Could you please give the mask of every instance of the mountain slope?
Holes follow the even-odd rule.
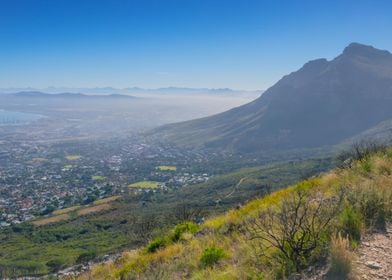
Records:
[[[98,265],[78,279],[356,279],[356,263],[352,257],[353,253],[366,232],[385,231],[392,219],[392,148],[381,149],[372,153],[362,152],[360,158],[345,168],[336,169],[319,177],[314,177],[250,202],[243,206],[211,219],[199,226],[189,224],[177,227],[165,236],[161,235],[144,248],[126,253],[116,261]],[[385,268],[378,273],[383,277],[373,279],[386,279]],[[320,273],[320,267],[324,275],[307,275]],[[316,244],[311,242],[316,237]],[[392,257],[387,254],[386,259]]]
[[[197,120],[164,126],[154,131],[158,136],[180,145],[189,146],[202,146],[214,148],[222,148],[245,152],[250,152],[261,149],[290,148],[306,148],[337,144],[344,140],[371,128],[381,122],[392,118],[392,54],[387,51],[380,50],[353,42],[337,57],[331,61],[320,59],[308,62],[299,70],[284,77],[264,93],[261,97],[250,103],[217,115]]]

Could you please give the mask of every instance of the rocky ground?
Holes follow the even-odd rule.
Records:
[[[356,269],[356,273],[359,279],[377,280],[380,279],[392,279],[392,226],[390,226],[385,233],[376,233],[366,236],[362,242],[358,251],[358,258],[355,265]]]
[[[363,238],[359,247],[354,253],[355,257],[353,266],[355,270],[349,280],[392,280],[392,225],[390,225],[385,232],[377,232],[368,234]],[[326,275],[328,275],[328,267],[326,264],[308,268],[303,274],[293,278],[293,279],[312,280],[346,280],[344,279],[332,279]]]

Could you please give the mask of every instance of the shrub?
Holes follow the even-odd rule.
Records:
[[[48,265],[49,271],[53,273],[58,271],[64,267],[65,265],[63,261],[58,259],[53,259],[55,260],[51,260],[46,263],[47,267]]]
[[[355,211],[351,206],[347,206],[343,211],[340,216],[339,218],[341,231],[345,237],[349,237],[352,240],[356,242],[360,241],[361,235],[362,222],[361,219],[360,214]]]
[[[327,276],[328,279],[349,279],[349,275],[351,274],[352,270],[352,266],[353,256],[349,249],[349,241],[347,238],[343,238],[340,234],[331,239],[329,261],[330,265],[329,270]]]
[[[90,252],[85,252],[79,255],[79,256],[76,261],[78,263],[84,263],[92,260],[96,258],[97,257],[97,253],[94,251],[88,251]]]
[[[386,209],[384,201],[385,197],[383,192],[381,192],[374,187],[371,187],[359,194],[359,199],[358,204],[359,210],[363,217],[366,227],[371,228],[379,229],[380,230],[384,230],[386,226]]]
[[[157,251],[158,249],[163,248],[167,245],[167,240],[164,238],[160,237],[151,241],[147,246],[147,252],[152,253]]]
[[[222,249],[214,247],[210,247],[205,249],[201,257],[200,262],[202,266],[212,266],[214,265],[220,260],[224,257],[225,257],[225,253]]]
[[[192,222],[186,222],[178,225],[174,228],[174,232],[171,240],[175,242],[181,239],[183,233],[184,233],[188,232],[193,234],[199,230],[199,226],[196,224]]]
[[[340,160],[344,160],[350,158],[353,160],[357,160],[361,161],[365,159],[368,159],[371,155],[379,152],[384,154],[388,151],[387,150],[386,146],[380,143],[372,142],[367,142],[361,141],[363,142],[354,143],[350,149],[345,151],[338,156],[339,161]]]
[[[364,160],[360,162],[360,166],[365,173],[370,173],[372,169],[372,165],[370,161],[367,159]]]
[[[342,199],[341,197],[325,197],[322,193],[305,191],[301,189],[297,189],[280,203],[277,209],[271,207],[261,212],[259,216],[246,222],[244,230],[249,239],[256,242],[254,249],[260,251],[256,254],[274,259],[276,262],[281,264],[281,269],[287,275],[293,272],[299,272],[308,265],[315,253],[319,253],[321,248],[328,244],[331,222],[337,215]],[[271,255],[272,249],[277,253]]]

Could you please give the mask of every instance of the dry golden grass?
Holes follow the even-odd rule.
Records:
[[[331,239],[330,248],[330,257],[329,261],[330,265],[329,272],[330,279],[350,279],[353,277],[350,277],[353,271],[353,264],[354,256],[350,249],[349,241],[347,238],[343,238],[340,234]]]
[[[42,219],[36,220],[37,221],[32,221],[32,225],[33,224],[37,226],[41,226],[45,225],[62,221],[65,221],[69,219],[71,217],[67,214],[60,214],[62,215],[58,215]]]
[[[107,210],[111,208],[111,205],[109,204],[100,204],[98,205],[89,207],[81,209],[82,210],[77,211],[77,216],[81,216],[102,211]]]
[[[74,206],[62,209],[55,210],[53,213],[53,215],[59,215],[69,213],[78,209],[82,207],[79,205],[75,205],[77,206]]]
[[[92,204],[97,205],[106,204],[114,201],[119,199],[122,196],[114,196],[110,197],[94,201],[94,203]]]
[[[391,165],[390,161],[386,158],[383,158],[379,157],[374,160],[374,166],[379,174],[384,175],[390,175],[391,173]]]

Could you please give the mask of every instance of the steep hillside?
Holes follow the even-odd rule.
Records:
[[[200,146],[246,152],[269,149],[310,148],[337,144],[377,125],[381,122],[392,119],[392,54],[387,51],[380,50],[356,43],[352,43],[344,49],[343,53],[331,61],[320,59],[308,62],[301,69],[284,77],[253,102],[214,116],[182,123],[164,126],[154,132],[158,136],[178,144],[186,146]]]
[[[97,201],[90,205],[72,207],[60,210],[47,217],[43,217],[30,223],[25,223],[0,230],[0,279],[14,278],[18,276],[40,276],[69,267],[80,264],[81,260],[99,259],[108,254],[112,255],[127,250],[145,245],[149,240],[154,232],[167,230],[190,217],[215,215],[226,211],[253,198],[264,195],[270,191],[279,189],[311,175],[317,174],[331,168],[331,159],[315,159],[314,160],[298,161],[242,169],[231,173],[215,177],[204,183],[176,188],[150,195],[144,194],[136,195],[124,193],[117,199],[96,205]],[[95,212],[90,209],[102,205],[106,207]],[[82,211],[86,212],[89,208],[91,213],[81,216]]]
[[[166,235],[158,236],[145,247],[126,253],[116,261],[98,265],[89,272],[80,276],[79,279],[283,279],[289,276],[317,279],[348,279],[358,273],[355,258],[358,246],[366,233],[376,231],[383,232],[392,218],[392,148],[374,151],[360,149],[351,155],[356,161],[345,160],[345,165],[319,177],[314,177],[251,202],[237,209],[208,220],[200,226],[190,222],[179,225]]]

